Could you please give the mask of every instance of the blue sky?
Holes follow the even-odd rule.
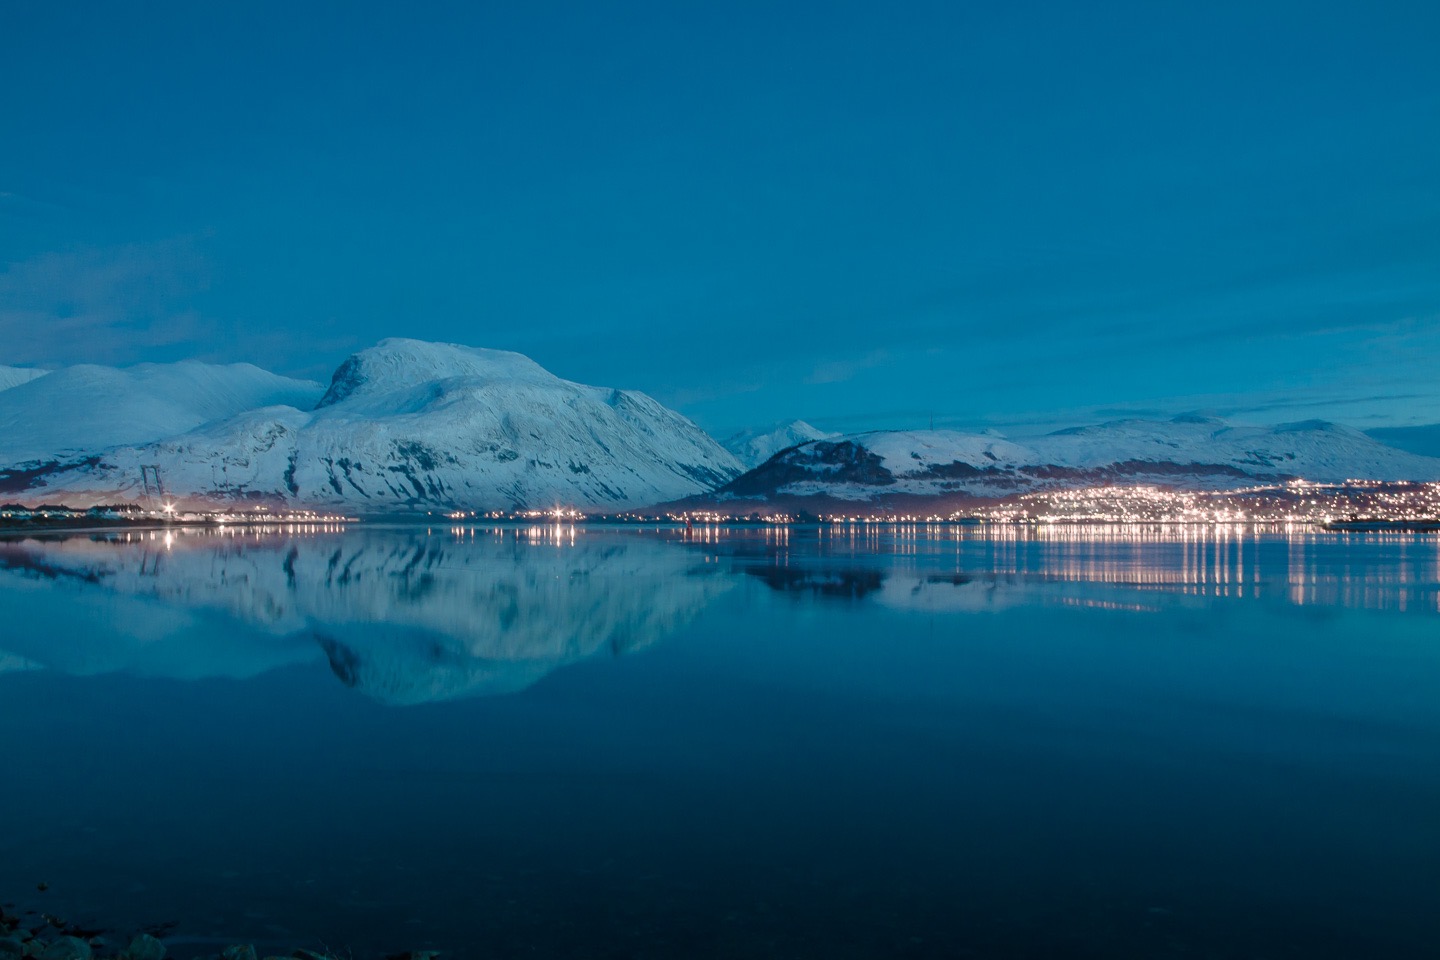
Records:
[[[1440,420],[1440,5],[1414,4],[535,3],[519,4],[9,4],[0,43],[0,364],[126,363],[186,357],[245,361],[323,380],[347,353],[394,334],[519,350],[571,380],[644,389],[715,431],[799,416],[836,429],[988,425],[1204,410],[1267,423],[1324,416],[1369,428]]]

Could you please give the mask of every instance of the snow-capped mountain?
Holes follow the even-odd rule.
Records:
[[[312,410],[282,403],[229,414],[174,436],[92,450],[100,454],[23,474],[25,498],[81,504],[140,498],[142,465],[158,464],[167,494],[186,503],[285,503],[375,513],[418,508],[497,510],[556,507],[621,509],[694,495],[723,484],[741,473],[741,465],[694,423],[640,393],[578,384],[560,379],[520,354],[393,338],[345,360]]]
[[[45,375],[49,371],[41,369],[4,366],[0,364],[0,392],[25,383]]]
[[[1283,478],[1331,481],[1349,479],[1400,480],[1440,480],[1440,459],[1417,456],[1385,445],[1356,430],[1316,420],[1270,428],[1235,425],[1211,418],[1181,417],[1167,421],[1125,420],[1013,440],[992,434],[970,434],[947,430],[872,432],[810,442],[785,452],[723,487],[715,496],[719,500],[752,499],[771,501],[817,497],[859,502],[898,497],[953,497],[994,498],[1056,488],[1145,483],[1201,489],[1228,489]]]
[[[748,469],[752,469],[768,460],[777,453],[790,447],[818,439],[829,439],[839,435],[821,430],[804,421],[795,420],[774,424],[764,428],[738,432],[722,441],[722,445]]]
[[[144,364],[122,369],[93,365],[78,365],[57,370],[0,391],[0,468],[40,460],[60,460],[97,454],[115,446],[147,443],[180,434],[216,419],[230,417],[252,408],[275,405],[312,406],[324,391],[320,384],[278,376],[249,364],[218,365],[187,361],[165,364]]]
[[[583,532],[558,540],[484,531],[474,538],[423,537],[365,528],[350,533],[237,538],[201,530],[143,534],[107,541],[84,538],[0,542],[0,602],[23,619],[0,637],[0,671],[45,668],[78,675],[118,672],[179,679],[251,676],[293,664],[327,665],[340,681],[386,703],[407,704],[516,691],[571,662],[638,650],[681,628],[736,581],[717,566],[703,566],[689,549],[621,533]]]

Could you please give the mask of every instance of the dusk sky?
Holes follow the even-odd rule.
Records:
[[[1265,423],[1326,417],[1366,428],[1440,422],[1440,4],[901,3],[537,4],[6,4],[0,29],[0,365],[129,364],[145,360],[239,360],[321,380],[349,353],[392,335],[519,350],[569,380],[644,390],[716,432],[798,416],[834,430],[938,425],[966,428],[1200,411]]]

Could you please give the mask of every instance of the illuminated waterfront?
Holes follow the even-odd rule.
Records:
[[[882,501],[859,503],[848,509],[831,500],[817,502],[813,510],[779,509],[734,501],[658,515],[681,522],[724,523],[744,520],[781,524],[812,520],[836,523],[946,523],[969,522],[1010,523],[1155,523],[1210,524],[1263,523],[1320,524],[1349,520],[1363,520],[1384,524],[1440,524],[1440,483],[1361,481],[1325,484],[1300,481],[1223,490],[1197,490],[1146,485],[1060,489],[997,499],[970,498],[959,508],[950,508],[938,499],[903,509],[887,509]],[[641,513],[633,517],[642,520],[655,516]]]

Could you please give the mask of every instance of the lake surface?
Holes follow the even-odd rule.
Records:
[[[171,954],[183,958],[241,940],[275,952],[321,945],[362,958],[423,947],[458,957],[1168,957],[1223,958],[1434,957],[1440,949],[1440,537],[1225,528],[939,527],[647,530],[587,526],[383,528],[171,531],[0,540],[0,900],[122,931],[172,921]]]

